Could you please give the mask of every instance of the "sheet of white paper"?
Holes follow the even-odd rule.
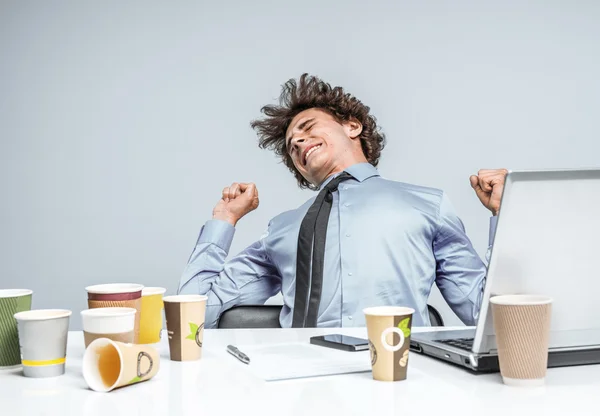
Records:
[[[257,376],[267,381],[281,380],[339,374],[371,371],[370,356],[369,351],[349,352],[332,349],[305,343],[285,343],[281,344],[255,345],[236,345],[238,349],[248,355],[251,363],[247,365],[240,363]]]

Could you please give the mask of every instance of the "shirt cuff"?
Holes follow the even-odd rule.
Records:
[[[498,216],[493,216],[490,218],[489,231],[489,237],[488,246],[490,246],[493,244],[496,228],[497,220]]]
[[[228,253],[231,246],[235,231],[235,227],[226,221],[220,220],[210,220],[205,223],[198,238],[197,244],[214,244]]]

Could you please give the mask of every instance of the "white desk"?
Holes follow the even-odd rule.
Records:
[[[226,345],[275,342],[306,341],[314,334],[337,333],[366,337],[366,329],[330,329],[274,330],[205,330],[203,358],[199,361],[182,363],[169,361],[167,339],[164,335],[159,347],[162,359],[160,372],[153,380],[106,393],[100,393],[89,390],[81,374],[81,360],[84,350],[82,332],[69,332],[66,375],[47,379],[24,378],[20,369],[0,371],[0,415],[114,416],[189,415],[312,415],[450,415],[454,414],[486,416],[498,414],[503,416],[530,415],[579,415],[600,413],[600,366],[589,366],[549,369],[545,387],[526,389],[503,386],[499,374],[475,375],[430,358],[411,353],[407,380],[391,383],[374,381],[370,372],[274,382],[265,382],[249,374],[240,362],[225,352]]]

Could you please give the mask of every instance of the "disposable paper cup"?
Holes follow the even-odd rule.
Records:
[[[93,341],[86,350],[83,357],[83,364],[82,369],[84,378],[90,389],[100,392],[108,392],[118,388],[149,380],[158,373],[160,366],[160,357],[158,352],[155,348],[145,345],[127,344],[110,340],[106,338],[100,338]]]
[[[19,340],[22,357],[23,372],[24,376],[37,378],[61,376],[65,371],[66,353],[69,322],[72,311],[61,309],[44,309],[19,312],[14,315],[18,323]]]
[[[407,379],[407,372],[412,320],[414,309],[406,307],[382,306],[363,309],[366,319],[372,368],[373,379],[380,381],[399,381]]]
[[[532,295],[504,295],[490,298],[492,310],[500,370],[504,383],[513,386],[540,386],[545,384],[547,365],[552,301],[551,297]]]
[[[81,311],[84,342],[86,349],[93,340],[100,338],[106,338],[125,343],[134,343],[134,338],[135,318],[136,312],[135,308],[115,307],[107,307],[103,308],[89,309]]]
[[[170,357],[172,361],[187,361],[200,360],[202,353],[202,346],[205,318],[206,304],[208,297],[203,295],[180,295],[176,296],[168,296],[163,299],[165,307],[167,330],[169,339]]]
[[[163,295],[166,291],[166,288],[156,287],[144,287],[142,294],[142,299],[140,327],[140,333],[138,343],[143,344],[152,344],[160,342],[163,323],[162,312],[164,308],[163,299]]]
[[[134,341],[137,344],[139,337],[139,330],[141,314],[142,292],[144,286],[140,284],[122,283],[115,283],[111,284],[102,284],[86,287],[88,294],[88,306],[90,309],[106,307],[128,307],[135,308],[137,312],[135,318]]]
[[[26,289],[6,289],[0,291],[0,368],[6,368],[20,365],[21,363],[17,322],[14,317],[14,313],[31,310],[32,295],[33,291]]]

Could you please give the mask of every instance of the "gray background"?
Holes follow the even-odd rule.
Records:
[[[33,288],[33,308],[57,307],[73,309],[71,329],[80,328],[79,311],[86,307],[85,285],[106,282],[134,282],[165,287],[173,294],[201,226],[209,217],[223,187],[234,181],[255,181],[260,192],[261,206],[239,223],[231,253],[237,252],[261,235],[272,215],[297,206],[312,195],[298,189],[291,174],[269,152],[260,150],[248,122],[259,115],[260,106],[275,101],[282,83],[307,71],[342,86],[370,106],[389,139],[379,167],[383,177],[446,189],[482,257],[487,247],[489,212],[480,205],[467,178],[481,168],[520,169],[597,166],[600,149],[600,23],[600,1],[485,2],[308,0],[303,2],[233,1],[211,2],[146,2],[4,1],[0,3],[0,257],[0,286]],[[449,324],[458,322],[435,290],[430,303],[440,308]]]

